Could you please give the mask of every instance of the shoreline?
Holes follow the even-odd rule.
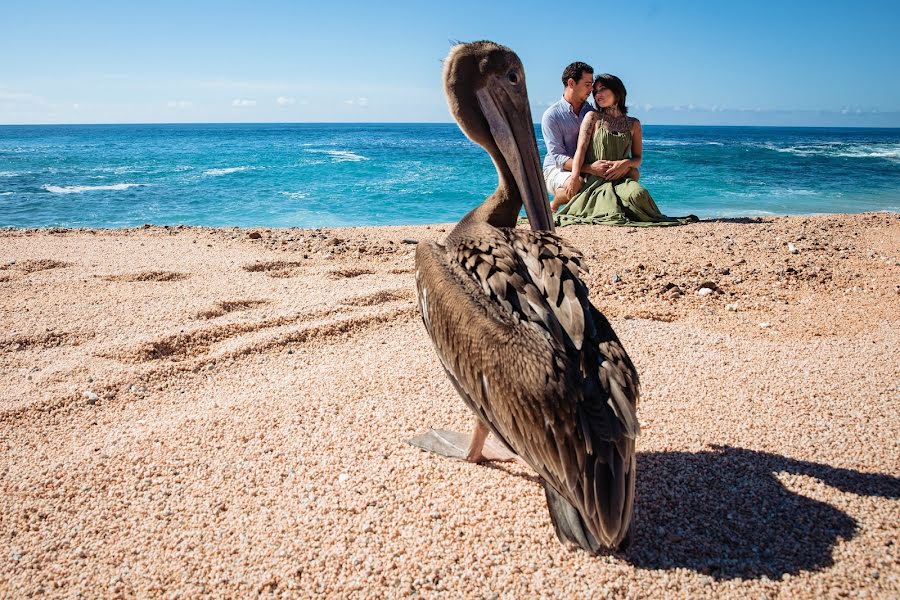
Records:
[[[186,223],[147,223],[117,227],[93,226],[76,227],[60,226],[23,227],[12,225],[0,225],[0,234],[7,232],[35,233],[118,232],[126,233],[155,228],[167,229],[240,231],[244,230],[273,231],[304,231],[368,229],[411,228],[425,228],[434,227],[452,229],[456,221],[412,224],[352,225],[296,226],[242,225],[238,226],[190,224]],[[699,223],[762,223],[780,219],[820,217],[859,216],[876,215],[900,215],[900,210],[883,209],[874,211],[852,212],[779,213],[753,214],[726,216],[701,217]],[[572,226],[557,229],[557,233],[564,232]]]
[[[475,466],[423,454],[402,441],[431,427],[467,430],[471,417],[446,378],[421,324],[414,297],[414,241],[441,239],[454,224],[324,228],[222,228],[171,225],[112,229],[0,229],[0,376],[0,515],[0,589],[12,593],[131,595],[349,595],[560,596],[827,597],[858,591],[885,598],[900,595],[900,422],[896,408],[900,387],[900,214],[879,212],[716,221],[659,229],[571,226],[557,231],[583,253],[592,301],[609,319],[638,368],[642,384],[635,535],[628,553],[598,557],[567,550],[556,541],[540,487],[529,471],[515,465]]]

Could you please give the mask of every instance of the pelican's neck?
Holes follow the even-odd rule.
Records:
[[[513,182],[512,174],[501,154],[496,148],[488,148],[488,152],[491,156],[496,167],[499,181],[498,186],[494,193],[487,197],[484,202],[469,213],[461,220],[459,225],[473,223],[486,223],[498,228],[508,228],[515,227],[522,204],[522,199],[517,186]]]

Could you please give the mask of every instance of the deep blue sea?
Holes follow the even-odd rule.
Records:
[[[124,227],[146,223],[239,226],[303,227],[434,223],[457,220],[496,187],[496,174],[488,156],[450,124],[206,124],[188,125],[0,126],[0,227]],[[900,202],[900,129],[855,129],[646,126],[642,181],[665,214],[721,217],[899,210]],[[538,142],[542,157],[545,150],[538,127]]]

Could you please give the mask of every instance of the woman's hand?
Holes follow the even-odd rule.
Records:
[[[605,160],[598,160],[593,162],[592,162],[586,170],[592,175],[599,178],[605,178],[607,172],[612,162]]]
[[[573,173],[569,179],[566,186],[566,192],[569,199],[573,198],[581,190],[582,184],[582,179],[577,173]]]
[[[605,175],[605,179],[613,181],[623,178],[631,171],[631,165],[629,160],[625,159],[623,160],[615,161],[611,161]]]

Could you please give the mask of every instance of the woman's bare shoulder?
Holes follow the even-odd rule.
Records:
[[[593,125],[598,121],[600,114],[598,111],[589,111],[585,116],[581,124],[585,124],[585,123]]]

